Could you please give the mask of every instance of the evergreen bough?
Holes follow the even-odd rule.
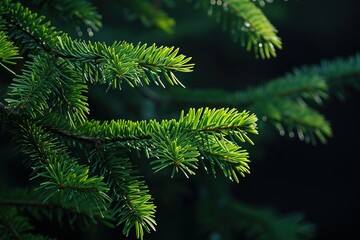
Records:
[[[0,239],[51,239],[42,235],[33,234],[29,216],[40,219],[46,218],[60,222],[67,220],[71,225],[78,220],[88,224],[101,222],[111,226],[120,224],[126,237],[134,230],[136,238],[143,239],[145,233],[155,229],[156,206],[143,177],[132,159],[133,153],[148,160],[149,166],[154,173],[168,170],[171,177],[180,172],[188,178],[201,168],[214,175],[220,172],[232,181],[239,182],[239,177],[249,173],[248,143],[253,145],[252,134],[258,134],[256,113],[263,120],[270,120],[283,136],[286,128],[290,136],[296,133],[301,140],[325,142],[332,134],[329,122],[314,108],[314,104],[320,104],[332,94],[341,95],[340,87],[347,85],[357,87],[360,73],[360,56],[324,62],[317,66],[295,69],[292,73],[259,86],[229,93],[221,90],[207,90],[171,89],[162,94],[157,90],[151,90],[145,86],[152,84],[163,87],[170,85],[183,85],[176,75],[180,72],[187,73],[193,70],[191,59],[180,53],[178,48],[120,41],[108,44],[77,39],[55,29],[47,19],[19,2],[7,0],[0,0],[0,66],[13,76],[5,96],[0,103],[0,116],[7,131],[11,132],[16,147],[26,158],[25,165],[31,169],[31,186],[27,189],[10,190],[0,194]],[[104,84],[107,88],[122,90],[123,86],[140,87],[145,95],[158,101],[206,104],[210,107],[191,108],[180,113],[177,119],[138,121],[119,119],[100,121],[89,118],[88,89],[93,84]],[[216,19],[236,39],[240,38],[247,50],[253,49],[256,55],[265,58],[276,56],[276,49],[281,49],[281,42],[276,30],[261,11],[266,1],[234,0],[192,0],[194,6],[203,10]],[[256,210],[228,198],[223,204],[233,214],[241,214],[243,219],[236,228],[245,229],[252,235],[258,235],[266,239],[303,239],[311,235],[312,227],[301,222],[302,216],[290,221],[280,219],[267,210]],[[35,0],[29,4],[47,11],[55,11],[61,18],[89,28],[89,34],[101,27],[101,16],[88,0],[57,1]],[[140,18],[143,23],[155,26],[170,33],[175,22],[166,12],[147,1],[122,1],[122,6]],[[282,235],[281,228],[291,229],[286,238]],[[12,66],[17,63],[22,63],[21,70]],[[225,104],[230,108],[215,108]],[[239,107],[251,110],[238,111]],[[206,227],[216,224],[210,221]],[[24,208],[30,215],[24,214]]]

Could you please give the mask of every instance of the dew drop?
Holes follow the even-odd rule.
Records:
[[[298,133],[298,136],[301,141],[303,141],[305,138],[303,132],[299,130],[297,133]]]
[[[91,28],[87,28],[88,35],[91,37],[95,36],[94,35],[94,34]]]
[[[280,129],[279,132],[280,135],[283,136],[285,135],[285,133],[284,129]]]
[[[245,27],[249,28],[251,26],[249,22],[245,21],[244,24]]]

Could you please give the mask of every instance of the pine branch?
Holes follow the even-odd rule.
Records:
[[[59,39],[59,44],[55,51],[59,57],[61,57],[74,69],[83,73],[86,81],[93,83],[95,82],[108,84],[110,88],[117,88],[121,89],[121,85],[123,81],[127,82],[130,86],[142,86],[144,81],[145,85],[153,82],[157,85],[165,86],[160,78],[160,72],[163,76],[171,85],[182,85],[180,81],[175,77],[174,72],[192,72],[193,64],[188,63],[191,58],[188,58],[183,55],[177,55],[179,49],[164,47],[158,47],[154,45],[149,47],[145,44],[139,44],[135,46],[125,42],[115,42],[110,46],[100,43],[86,43],[83,41],[72,40],[66,36]]]
[[[146,187],[122,151],[128,149],[144,150],[151,159],[151,164],[156,172],[169,167],[172,168],[172,176],[180,170],[186,176],[196,173],[192,170],[197,169],[198,161],[205,167],[204,158],[208,159],[215,176],[215,165],[221,169],[226,177],[239,183],[237,174],[249,173],[248,158],[247,152],[239,147],[236,142],[251,141],[247,134],[256,132],[256,117],[244,111],[240,113],[233,109],[223,109],[215,110],[207,109],[190,109],[188,114],[182,112],[179,120],[145,121],[136,122],[121,120],[101,123],[97,121],[86,122],[75,129],[71,128],[67,130],[47,128],[50,132],[96,145],[90,157],[95,169],[99,169],[101,176],[107,176],[107,181],[113,193],[111,197],[117,203],[114,207],[118,217],[118,224],[124,224],[123,232],[127,236],[134,227],[137,238],[143,239],[144,231],[155,230],[156,223],[154,219],[155,207]],[[66,149],[58,144],[56,139],[32,123],[25,126],[20,124],[21,132],[18,136],[26,136],[24,140],[18,140],[22,146],[21,151],[30,156],[33,161],[41,162],[38,164],[33,164],[36,176],[32,179],[42,178],[42,182],[38,189],[46,196],[45,201],[49,201],[56,196],[63,198],[66,203],[72,199],[78,199],[87,200],[100,205],[98,211],[102,212],[105,203],[106,195],[102,194],[106,189],[97,185],[102,178],[87,178],[87,168],[81,168],[75,161],[66,155]],[[9,112],[2,103],[2,108],[5,113]],[[63,192],[57,196],[57,191]],[[21,114],[17,112],[11,114]]]
[[[346,95],[344,91],[346,87],[350,87],[359,90],[360,88],[360,55],[358,52],[356,55],[345,58],[339,58],[332,60],[323,60],[319,65],[305,66],[294,69],[294,74],[306,76],[309,75],[316,75],[320,76],[325,79],[329,87],[330,93],[334,94],[337,98],[343,99]]]
[[[332,136],[330,125],[321,114],[316,111],[310,104],[315,103],[320,105],[332,94],[342,98],[344,94],[343,90],[346,86],[360,89],[360,58],[358,54],[344,59],[339,59],[323,61],[318,65],[301,67],[293,70],[293,72],[282,77],[267,82],[256,87],[249,88],[243,91],[227,92],[219,89],[195,90],[182,89],[170,90],[160,96],[162,101],[171,101],[185,103],[200,103],[214,106],[223,105],[238,107],[238,106],[245,107],[258,114],[263,120],[270,120],[280,132],[284,136],[287,128],[290,136],[295,136],[294,132],[298,134],[299,139],[309,142],[316,142],[316,138],[322,142],[326,142],[326,138]]]
[[[227,162],[229,158],[235,159],[233,154],[239,153],[238,157],[241,157],[233,164],[237,172],[242,175],[242,172],[248,172],[245,168],[236,166],[244,165],[247,166],[247,153],[239,147],[235,145],[231,145],[226,138],[229,137],[232,142],[248,142],[253,144],[248,134],[257,134],[256,123],[257,118],[245,111],[240,113],[233,109],[221,109],[217,110],[205,108],[207,109],[190,109],[188,114],[182,113],[178,121],[172,120],[164,120],[160,122],[154,120],[135,122],[127,120],[120,120],[108,122],[90,121],[78,126],[75,130],[67,125],[60,125],[56,128],[48,127],[49,131],[74,140],[75,141],[80,140],[90,144],[96,147],[105,146],[111,146],[116,144],[129,149],[144,150],[149,157],[156,158],[151,163],[155,172],[169,167],[173,167],[172,177],[179,169],[187,176],[194,173],[192,169],[197,169],[197,164],[199,153],[205,153],[209,148],[213,155],[224,156],[217,160]],[[220,168],[228,166],[227,164],[219,164]],[[205,158],[211,154],[204,154]]]
[[[85,166],[78,164],[77,160],[69,155],[65,146],[61,145],[57,140],[35,124],[28,121],[23,121],[16,123],[19,132],[15,132],[15,139],[19,144],[20,151],[29,157],[28,164],[32,166],[35,176],[31,178],[41,180],[38,190],[43,194],[47,196],[44,201],[56,196],[61,198],[65,202],[73,199],[90,201],[97,205],[99,211],[106,211],[107,202],[111,199],[106,195],[108,188],[102,181],[104,177],[89,177],[89,168]]]
[[[182,102],[203,102],[207,104],[216,105],[241,106],[246,107],[251,106],[256,103],[258,99],[283,98],[287,98],[295,100],[308,100],[321,103],[321,99],[326,99],[327,97],[328,86],[325,79],[323,77],[316,75],[307,75],[296,74],[292,75],[287,75],[284,77],[268,81],[267,83],[241,91],[229,92],[217,89],[197,90],[192,89],[191,91],[184,89],[168,90],[171,92],[165,96],[172,100]]]
[[[153,199],[149,193],[148,188],[131,163],[123,148],[118,149],[114,146],[111,147],[105,146],[92,151],[91,156],[92,162],[95,162],[95,168],[99,170],[103,175],[107,175],[107,181],[112,190],[113,208],[114,214],[117,218],[117,225],[123,224],[123,233],[128,237],[131,230],[134,229],[137,239],[143,239],[144,231],[149,232],[151,230],[155,231],[156,222],[155,219],[155,211],[156,207],[153,203]]]
[[[287,132],[290,137],[298,136],[300,140],[304,140],[309,143],[309,142],[316,143],[316,139],[319,139],[322,143],[326,143],[328,137],[332,137],[332,132],[330,124],[320,113],[306,105],[302,105],[290,100],[278,99],[275,98],[267,101],[263,100],[258,101],[253,107],[252,109],[262,116],[265,116],[264,120],[272,122],[279,131],[282,136]]]
[[[191,58],[186,57],[182,54],[178,55],[179,50],[172,47],[158,47],[154,45],[149,47],[145,44],[137,44],[136,46],[125,42],[116,42],[110,46],[103,43],[87,43],[83,41],[73,40],[65,34],[58,32],[47,22],[43,23],[44,17],[38,17],[36,13],[32,13],[29,9],[24,7],[20,3],[14,4],[7,0],[1,0],[5,3],[2,7],[6,13],[4,17],[10,27],[8,31],[11,39],[16,37],[17,43],[29,50],[36,51],[41,50],[54,57],[56,61],[65,62],[72,69],[82,74],[85,81],[93,83],[95,82],[104,84],[108,84],[111,88],[121,88],[121,84],[125,81],[131,86],[141,86],[153,82],[157,85],[165,86],[162,81],[160,75],[172,85],[182,85],[173,72],[191,72],[194,64],[188,63]]]
[[[205,10],[209,16],[213,16],[217,21],[221,23],[224,28],[230,31],[235,40],[240,37],[243,44],[246,44],[246,48],[249,52],[253,48],[257,57],[259,53],[262,58],[270,58],[276,56],[276,48],[281,49],[282,45],[280,38],[277,35],[277,31],[258,7],[250,0],[223,0],[219,1],[213,0],[198,0],[193,2],[195,2],[196,6]]]

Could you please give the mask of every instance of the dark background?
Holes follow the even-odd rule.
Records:
[[[360,34],[360,2],[353,0],[332,0],[290,1],[275,1],[264,9],[265,13],[278,30],[283,43],[283,48],[275,59],[265,60],[255,59],[253,52],[247,52],[224,31],[201,11],[194,10],[193,5],[184,1],[174,9],[168,9],[170,14],[177,22],[174,33],[170,35],[150,27],[143,27],[139,20],[128,21],[123,18],[120,7],[111,1],[94,1],[103,17],[104,27],[91,39],[110,43],[116,40],[124,40],[135,43],[140,42],[180,47],[180,52],[191,57],[196,65],[193,73],[180,75],[179,79],[189,88],[219,88],[234,91],[265,82],[290,72],[294,67],[316,64],[322,60],[350,56],[359,52]],[[252,161],[251,167],[252,173],[241,180],[240,184],[228,183],[235,197],[254,206],[266,206],[276,209],[281,215],[299,211],[305,214],[306,220],[316,224],[316,240],[341,239],[360,239],[359,160],[359,93],[353,89],[348,89],[347,99],[343,101],[333,98],[328,101],[319,109],[331,123],[334,135],[326,145],[319,144],[315,146],[287,137],[281,137],[270,125],[259,137],[250,153]],[[158,206],[157,213],[158,228],[156,233],[147,236],[147,239],[194,239],[196,230],[194,216],[197,198],[193,196],[200,178],[204,181],[227,181],[200,174],[188,180],[180,176],[173,179],[160,174],[146,180]],[[128,118],[135,119],[169,117],[157,112],[158,108],[150,101],[137,96],[138,92],[125,88],[128,92],[111,92],[104,94],[104,89],[92,88],[91,92],[92,108],[92,117],[101,119],[118,118]],[[94,230],[89,232],[95,240],[100,234],[118,239],[122,236],[121,229],[108,231],[103,229],[98,232]],[[9,162],[8,167],[15,170],[20,177],[27,172],[18,165]],[[70,232],[59,230],[64,240],[75,234],[81,235],[80,229]],[[139,100],[145,100],[139,106],[130,102]],[[58,226],[50,225],[48,231],[58,230]],[[76,34],[73,26],[66,29]],[[9,178],[14,176],[3,173]]]

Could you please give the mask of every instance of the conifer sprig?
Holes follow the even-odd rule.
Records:
[[[164,47],[158,47],[154,45],[147,47],[147,44],[138,44],[135,46],[126,42],[116,42],[109,46],[102,43],[87,43],[70,39],[69,37],[64,36],[59,38],[59,43],[56,49],[57,55],[63,59],[74,69],[83,73],[85,80],[93,83],[95,82],[104,84],[108,84],[110,88],[117,88],[121,89],[122,82],[126,82],[131,86],[141,86],[152,82],[158,85],[164,86],[159,74],[161,73],[164,79],[168,81],[171,85],[182,85],[173,72],[191,72],[194,64],[189,63],[190,58],[178,53],[179,49]]]
[[[153,199],[149,193],[148,187],[139,175],[138,171],[132,165],[130,160],[126,153],[124,148],[116,149],[119,148],[113,145],[98,148],[90,153],[92,161],[95,162],[94,168],[101,172],[101,174],[107,176],[107,181],[111,189],[113,202],[113,215],[116,219],[117,225],[123,225],[123,232],[127,237],[132,229],[134,229],[137,239],[143,239],[144,233],[145,232],[155,231],[156,222],[155,219],[155,213],[156,207],[153,202]]]
[[[73,199],[84,200],[92,201],[95,204],[97,204],[100,211],[106,211],[106,205],[111,200],[106,193],[109,189],[103,181],[103,177],[89,176],[89,167],[79,164],[77,160],[69,154],[65,146],[59,143],[57,139],[45,131],[34,123],[25,120],[17,124],[18,132],[14,132],[15,141],[19,142],[19,150],[29,158],[28,163],[34,171],[34,175],[31,179],[41,181],[37,189],[43,194],[47,196],[44,202],[54,196],[60,197],[64,201],[69,201]]]
[[[192,0],[197,6],[205,10],[209,16],[213,16],[216,20],[218,22],[222,24],[223,28],[230,31],[235,40],[240,39],[243,44],[246,45],[246,49],[249,51],[253,49],[257,57],[259,54],[261,58],[270,58],[276,56],[276,48],[281,49],[282,45],[280,38],[277,35],[277,31],[273,25],[268,20],[259,7],[251,0],[223,0],[219,1],[213,0]]]
[[[248,156],[246,150],[241,150],[237,143],[248,142],[253,144],[248,134],[257,134],[256,125],[257,118],[254,114],[250,114],[246,111],[240,112],[234,109],[217,109],[201,108],[196,110],[191,108],[187,114],[182,112],[178,121],[174,120],[163,120],[160,122],[155,120],[145,121],[114,120],[109,122],[89,121],[74,129],[61,125],[54,132],[71,139],[77,140],[81,139],[85,142],[97,146],[103,146],[117,144],[129,149],[144,150],[148,156],[154,159],[150,162],[155,172],[159,171],[168,167],[172,168],[172,176],[177,172],[181,171],[187,176],[195,174],[201,153],[203,153],[203,157],[213,156],[210,161],[214,160],[216,155],[217,166],[221,169],[228,168],[229,164],[234,166],[234,171],[242,175],[242,172],[248,172],[247,168]],[[231,175],[225,174],[232,180]]]

